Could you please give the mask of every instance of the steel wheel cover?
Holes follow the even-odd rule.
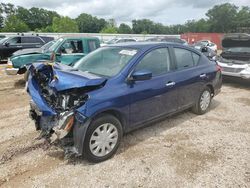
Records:
[[[90,150],[92,154],[98,157],[103,157],[109,154],[113,150],[117,143],[118,139],[118,131],[116,127],[112,124],[110,123],[106,123],[97,127],[92,134],[90,139],[89,146]]]
[[[202,93],[200,101],[200,107],[202,111],[208,110],[207,109],[209,106],[211,100],[211,96],[209,91],[206,90]]]

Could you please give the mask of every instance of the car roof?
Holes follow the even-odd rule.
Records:
[[[88,39],[94,39],[94,40],[98,39],[98,37],[94,37],[84,36],[63,36],[59,38],[68,39],[83,39],[81,38]]]
[[[181,44],[180,44],[172,42],[128,42],[126,43],[121,43],[109,45],[106,47],[111,47],[109,46],[116,47],[122,47],[133,48],[142,49],[155,47],[160,46],[167,45],[172,46],[176,46],[185,47]]]

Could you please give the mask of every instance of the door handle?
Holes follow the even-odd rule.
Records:
[[[23,46],[18,46],[16,47],[21,48]]]
[[[200,78],[205,78],[206,76],[206,74],[202,74],[201,73]]]
[[[168,87],[173,86],[177,83],[173,82],[168,82],[166,85]]]

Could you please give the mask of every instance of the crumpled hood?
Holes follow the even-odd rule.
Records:
[[[236,34],[226,34],[223,39],[222,42],[222,46],[223,48],[240,47],[250,47],[250,35],[248,34],[238,33],[234,33]]]
[[[14,56],[25,55],[32,54],[43,53],[43,52],[42,48],[31,48],[29,49],[25,49],[19,50],[13,53],[12,55]]]
[[[45,71],[46,75],[53,75],[53,78],[50,78],[51,82],[50,80],[49,86],[57,91],[61,91],[76,88],[81,88],[86,87],[97,86],[101,85],[105,83],[107,79],[86,72],[82,72],[68,66],[56,63],[52,65],[51,64],[37,63],[32,65],[30,68],[31,73],[35,71]],[[50,68],[52,69],[48,69],[48,66],[52,67]],[[49,70],[53,70],[49,72]]]

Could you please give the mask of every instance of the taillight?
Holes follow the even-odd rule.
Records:
[[[222,67],[217,64],[216,67],[217,72],[221,72],[222,71]]]

